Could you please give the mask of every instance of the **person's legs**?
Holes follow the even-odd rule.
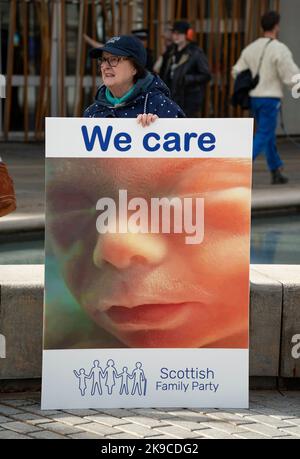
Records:
[[[135,395],[136,390],[138,386],[137,383],[138,382],[135,382],[132,389],[131,394],[131,395]]]
[[[279,155],[276,144],[276,131],[279,111],[281,106],[281,101],[278,99],[270,99],[266,105],[268,107],[269,117],[270,139],[267,145],[266,152],[266,156],[268,167],[271,172],[276,170],[282,167],[283,163]]]
[[[265,153],[268,167],[272,175],[272,184],[282,183],[286,183],[287,179],[281,175],[280,168],[284,165],[279,155],[276,145],[276,132],[278,116],[281,103],[280,99],[272,98],[251,98],[251,106],[252,112],[257,124],[257,128],[253,145],[253,160],[255,160],[258,155],[263,152]]]
[[[255,160],[260,153],[266,153],[269,143],[273,139],[274,135],[274,122],[275,120],[275,128],[276,130],[277,116],[274,120],[274,113],[268,102],[272,99],[258,98],[251,98],[251,109],[254,117],[256,121],[256,132],[254,137],[253,148],[253,160]]]
[[[272,138],[267,146],[266,152],[266,156],[267,162],[269,169],[271,172],[283,167],[283,163],[278,153],[277,147],[276,144],[276,138],[274,135],[274,138]]]

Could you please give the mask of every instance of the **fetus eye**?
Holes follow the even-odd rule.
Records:
[[[88,196],[83,192],[77,189],[56,189],[54,188],[49,190],[47,194],[49,205],[50,211],[57,213],[66,213],[76,211],[84,210],[88,210],[92,207],[92,203]]]
[[[65,184],[62,186],[52,186],[47,190],[48,206],[47,218],[49,223],[49,227],[53,238],[56,244],[65,250],[70,248],[73,244],[88,237],[92,238],[96,228],[94,216],[95,214],[95,204],[84,191],[78,188],[69,187]]]

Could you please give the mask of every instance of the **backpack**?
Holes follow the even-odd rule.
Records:
[[[259,65],[257,73],[255,77],[253,77],[250,69],[247,69],[239,73],[235,81],[234,90],[231,100],[231,104],[235,107],[240,106],[244,110],[248,110],[250,107],[250,99],[249,92],[253,90],[258,85],[260,77],[259,74],[262,64],[265,53],[268,46],[271,43],[272,39],[270,39],[264,48],[262,55],[260,59]]]

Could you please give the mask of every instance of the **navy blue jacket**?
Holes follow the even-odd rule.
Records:
[[[84,117],[103,118],[110,118],[114,117],[119,118],[135,118],[140,114],[150,113],[158,115],[161,118],[182,118],[186,116],[177,104],[169,98],[170,93],[168,88],[158,76],[148,73],[144,79],[139,79],[136,84],[133,92],[129,98],[123,103],[113,107],[107,100],[105,94],[106,88],[103,84],[97,92],[94,103],[85,110]]]

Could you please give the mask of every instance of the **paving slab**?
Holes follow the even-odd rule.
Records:
[[[68,438],[77,439],[90,438],[119,440],[126,439],[139,439],[146,438],[156,440],[163,438],[172,440],[181,439],[300,439],[300,391],[280,392],[272,391],[250,391],[250,409],[233,409],[229,410],[219,409],[202,410],[198,409],[163,409],[105,410],[105,414],[95,410],[62,410],[43,411],[38,404],[32,405],[23,404],[21,409],[17,409],[8,404],[19,398],[24,401],[32,401],[31,394],[26,399],[26,394],[15,396],[9,400],[7,394],[0,394],[0,438]],[[161,419],[154,418],[154,413],[158,414]],[[167,420],[163,421],[162,416],[167,416]],[[51,415],[51,420],[45,418]]]

